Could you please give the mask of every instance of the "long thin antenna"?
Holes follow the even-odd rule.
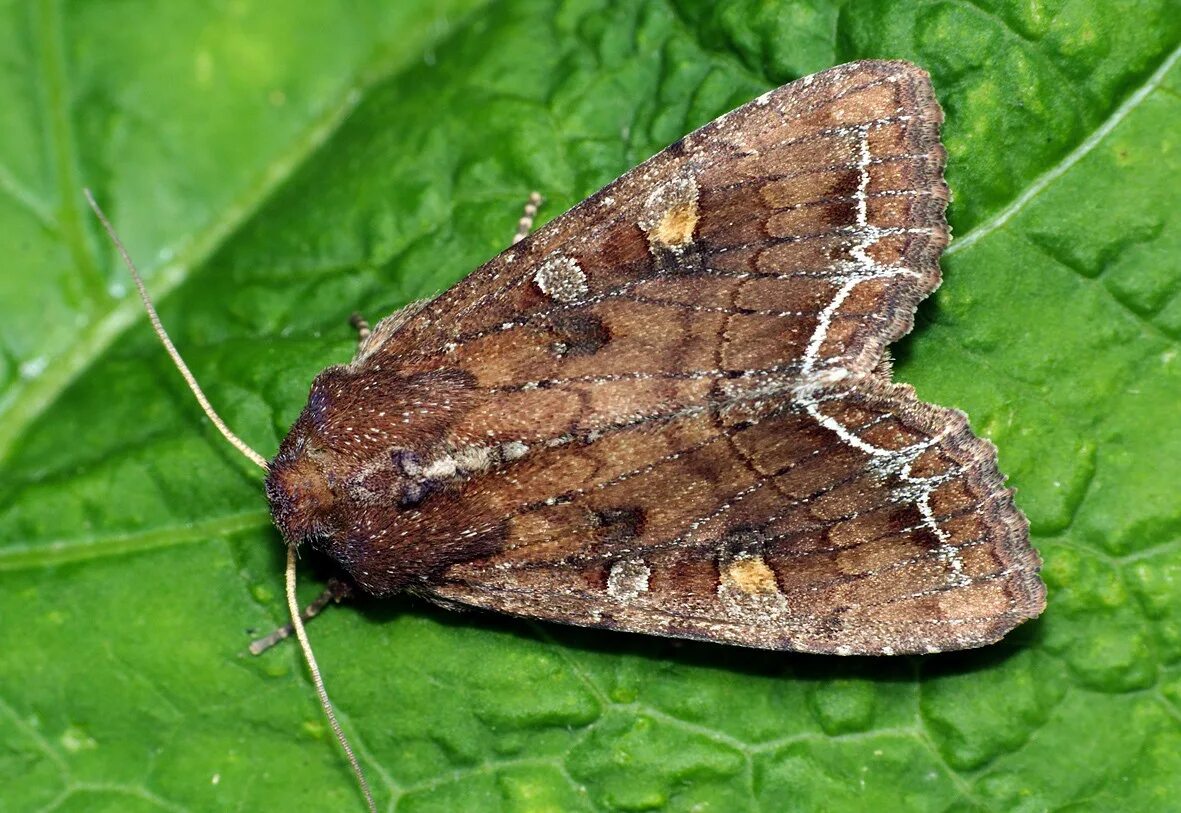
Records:
[[[195,378],[178,352],[164,328],[143,282],[130,256],[107,217],[97,203],[90,189],[86,187],[83,191],[89,204],[121,256],[133,279],[155,332],[208,418],[224,437],[248,459],[265,470],[270,469],[266,460],[232,432],[212,407]]]
[[[210,404],[198,383],[175,347],[163,326],[147,290],[130,256],[107,217],[97,203],[90,189],[86,187],[83,191],[89,204],[123,260],[133,279],[155,332],[208,418],[228,441],[246,457],[264,470],[270,470],[267,461],[231,431]],[[360,765],[337,720],[326,690],[301,618],[295,592],[296,578],[296,547],[289,544],[286,573],[286,591],[292,626],[298,639],[317,694],[325,715],[350,764],[371,813],[377,810],[371,791]]]
[[[335,735],[353,770],[371,813],[377,813],[376,805],[360,764],[338,722],[335,715],[304,627],[296,594],[296,547],[289,544],[288,549],[286,576],[286,591],[291,623],[301,647],[318,696],[325,714]]]

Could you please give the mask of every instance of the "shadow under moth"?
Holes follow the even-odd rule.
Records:
[[[893,382],[886,346],[911,330],[916,305],[940,284],[939,255],[949,240],[940,111],[927,73],[903,61],[862,61],[836,67],[773,90],[686,136],[491,260],[437,298],[412,304],[364,331],[355,359],[316,376],[306,406],[270,462],[245,447],[216,417],[168,340],[144,294],[152,321],[215,424],[265,470],[271,514],[289,547],[289,604],[326,710],[331,714],[294,602],[294,550],[305,542],[329,554],[359,589],[378,596],[406,590],[433,600],[550,621],[763,648],[846,655],[929,653],[987,645],[1044,609],[1045,592],[1026,522],[1004,485],[992,444],[973,435],[962,412],[921,402],[909,386]]]

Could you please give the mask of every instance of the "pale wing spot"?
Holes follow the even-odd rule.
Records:
[[[672,248],[690,243],[698,217],[695,202],[684,202],[677,205],[667,211],[650,235],[650,239],[663,245]]]
[[[637,596],[648,591],[649,586],[650,568],[641,560],[622,560],[614,563],[611,568],[607,583],[607,591],[610,596],[621,601],[625,601],[633,599]]]
[[[485,446],[468,446],[457,449],[453,455],[457,469],[466,472],[475,472],[484,470],[490,467],[494,461],[494,450]]]
[[[646,234],[652,248],[679,251],[692,242],[694,230],[698,220],[698,186],[690,174],[669,181],[657,187],[647,198],[639,224]]]
[[[728,581],[731,585],[747,594],[773,593],[778,591],[774,573],[762,558],[752,556],[734,559],[726,568],[723,574],[723,579]]]
[[[455,476],[458,470],[458,463],[454,456],[441,456],[431,461],[422,468],[421,475],[424,479],[431,480],[440,480],[449,478]]]
[[[761,556],[745,553],[721,563],[717,594],[720,602],[731,616],[747,623],[764,623],[768,620],[788,614],[789,608],[785,596],[780,592],[773,572]]]
[[[528,445],[519,441],[510,441],[502,444],[501,449],[501,453],[504,460],[509,461],[515,460],[524,456],[528,453],[529,449]]]
[[[586,274],[575,260],[559,253],[551,256],[542,263],[535,273],[534,278],[536,285],[542,293],[555,301],[569,304],[583,299],[589,291]]]

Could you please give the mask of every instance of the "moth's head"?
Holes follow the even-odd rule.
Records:
[[[322,454],[305,438],[296,426],[284,441],[279,453],[269,467],[265,487],[273,520],[288,544],[296,545],[328,534],[332,530],[336,499]]]
[[[388,422],[380,423],[375,419],[395,415],[401,417],[407,406],[401,397],[404,388],[396,381],[380,380],[372,373],[339,366],[326,368],[313,380],[307,404],[281,443],[274,460],[270,462],[266,482],[266,492],[274,522],[289,545],[330,540],[337,534],[349,512],[350,486],[380,452],[398,427]]]

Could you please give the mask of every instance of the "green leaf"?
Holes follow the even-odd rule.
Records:
[[[451,283],[505,246],[529,190],[543,190],[549,218],[697,125],[782,82],[851,58],[902,57],[930,68],[945,111],[954,231],[942,290],[920,308],[918,329],[897,347],[900,374],[930,400],[966,409],[976,430],[994,440],[1045,561],[1050,603],[1044,617],[984,651],[908,659],[833,659],[674,642],[442,611],[405,598],[332,609],[310,629],[329,687],[384,809],[433,810],[1164,810],[1181,798],[1181,358],[1181,15],[1175,0],[944,1],[548,2],[91,3],[44,0],[0,7],[0,221],[7,253],[0,291],[0,810],[360,809],[358,794],[324,723],[294,646],[248,657],[247,641],[283,622],[281,540],[269,522],[258,474],[209,427],[150,332],[118,261],[85,209],[80,187],[93,186],[143,270],[171,333],[227,422],[259,451],[274,451],[317,370],[351,355],[350,311],[377,317]],[[312,597],[327,571],[304,568],[302,592]]]

